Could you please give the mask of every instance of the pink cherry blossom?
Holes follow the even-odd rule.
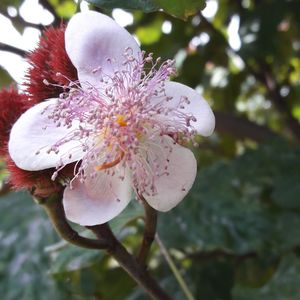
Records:
[[[212,133],[215,123],[214,115],[206,101],[192,89],[179,83],[169,81],[171,76],[175,74],[174,62],[170,60],[164,62],[142,52],[133,37],[110,18],[102,14],[90,11],[76,14],[69,22],[65,35],[66,50],[78,73],[79,82],[70,81],[58,99],[48,99],[25,112],[14,125],[11,132],[9,144],[9,153],[19,168],[32,171],[55,167],[57,171],[53,174],[53,180],[58,175],[60,170],[68,164],[77,161],[73,177],[65,188],[63,202],[67,218],[82,225],[92,225],[104,223],[118,215],[131,200],[133,190],[138,198],[143,198],[154,208],[160,211],[168,211],[178,204],[186,195],[192,186],[195,179],[197,168],[196,160],[191,150],[183,146],[186,142],[193,141],[196,134],[207,136]],[[46,85],[51,86],[51,82],[44,81]]]

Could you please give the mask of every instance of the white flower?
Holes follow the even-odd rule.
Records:
[[[133,189],[138,197],[142,197],[154,208],[160,211],[168,211],[179,203],[192,187],[196,174],[196,161],[192,152],[179,144],[193,139],[196,133],[207,136],[212,133],[215,123],[214,115],[206,101],[192,89],[184,85],[169,81],[169,77],[174,73],[173,61],[161,62],[142,52],[131,35],[107,16],[92,11],[76,14],[69,22],[65,35],[66,50],[78,73],[79,82],[71,82],[58,99],[48,99],[25,112],[14,125],[11,132],[9,144],[9,153],[19,168],[33,171],[56,167],[53,179],[66,164],[78,161],[74,170],[74,177],[65,189],[63,202],[67,218],[82,225],[92,225],[104,223],[118,215],[126,206],[131,199]]]

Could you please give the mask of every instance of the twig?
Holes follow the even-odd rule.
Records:
[[[137,261],[124,247],[116,238],[107,223],[102,225],[92,226],[86,227],[91,230],[92,230],[97,237],[101,239],[105,239],[110,246],[107,250],[110,255],[112,255],[119,264],[148,294],[152,299],[159,300],[171,300],[170,296],[165,293],[158,284],[150,275],[143,265],[139,264]]]
[[[155,239],[160,248],[160,250],[162,254],[166,260],[168,264],[174,275],[187,298],[189,300],[195,300],[195,299],[188,287],[186,283],[172,259],[168,251],[159,237],[157,233],[155,236]]]
[[[23,57],[25,57],[27,53],[28,52],[24,50],[7,44],[5,44],[1,42],[0,43],[0,51],[5,51],[13,53],[19,55]]]
[[[140,250],[138,257],[138,260],[141,265],[146,265],[146,261],[149,254],[152,243],[154,240],[156,231],[157,221],[157,211],[150,206],[144,199],[143,202],[145,213],[144,223],[145,221],[143,238]]]
[[[69,224],[66,219],[65,214],[62,203],[62,193],[56,193],[45,199],[35,199],[45,210],[49,217],[55,229],[62,239],[63,239],[74,245],[90,249],[105,249],[109,246],[106,241],[102,239],[91,239],[84,237],[80,236]]]
[[[263,142],[278,137],[278,135],[267,127],[265,126],[259,125],[253,122],[252,122],[245,118],[236,116],[235,115],[218,111],[214,111],[216,119],[216,131],[220,133],[228,133],[233,135],[238,138],[242,139],[247,138],[251,139],[257,142]]]
[[[118,241],[107,224],[92,226],[87,226],[88,229],[92,230],[98,239],[91,239],[80,236],[69,224],[66,219],[65,213],[63,208],[62,199],[63,191],[55,193],[46,198],[39,197],[34,199],[42,206],[43,206],[49,217],[54,227],[61,238],[71,243],[80,247],[92,249],[104,249],[118,261],[120,265],[139,285],[145,289],[152,299],[159,300],[172,300],[161,288],[157,283],[150,275],[145,268],[136,261],[133,255],[129,254],[122,244]]]

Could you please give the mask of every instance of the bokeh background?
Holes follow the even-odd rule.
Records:
[[[143,49],[157,57],[176,59],[178,74],[174,79],[198,90],[213,107],[217,122],[215,133],[208,139],[199,138],[199,146],[192,148],[198,160],[199,172],[192,190],[183,202],[169,213],[160,214],[158,231],[161,238],[197,300],[300,300],[300,294],[300,112],[300,1],[293,0],[208,0],[204,9],[204,1],[186,1],[142,0],[118,1],[90,0],[97,5],[90,7],[112,16],[136,36]],[[3,186],[0,201],[0,298],[6,300],[22,299],[27,300],[77,299],[130,300],[147,298],[128,276],[105,253],[77,248],[59,239],[43,211],[25,191],[6,192],[4,183],[8,175],[4,165],[0,163],[0,178]],[[20,88],[27,65],[23,57],[26,51],[34,49],[43,28],[58,25],[69,18],[79,9],[85,10],[90,5],[86,2],[78,3],[69,0],[1,0],[0,8],[0,86],[4,87],[16,82]],[[140,206],[133,202],[121,215],[111,222],[114,232],[134,254],[141,240],[143,224],[139,217],[143,214]],[[154,243],[149,264],[151,271],[162,285],[177,299],[185,299],[158,246]],[[157,9],[164,7],[165,12]]]

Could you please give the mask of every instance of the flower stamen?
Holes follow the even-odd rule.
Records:
[[[95,167],[95,171],[99,171],[104,170],[111,168],[115,166],[119,163],[121,162],[121,161],[124,157],[125,153],[122,151],[120,151],[120,155],[114,160],[111,162],[106,162],[100,165],[96,166]]]

